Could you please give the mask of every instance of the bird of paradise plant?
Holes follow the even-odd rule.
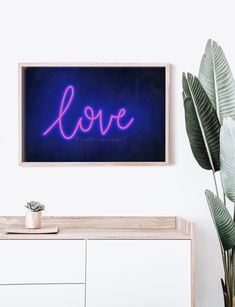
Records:
[[[218,235],[222,257],[224,272],[224,276],[221,280],[225,307],[233,307],[235,295],[235,84],[231,70],[221,47],[214,40],[208,40],[206,47],[205,52],[202,58],[198,77],[188,73],[183,73],[183,95],[185,114],[186,129],[193,155],[198,163],[201,167],[212,172],[213,179],[215,186],[215,194],[207,189],[205,193],[210,212]],[[223,193],[219,194],[218,184],[215,173],[220,171],[221,184]],[[232,202],[233,215],[231,214],[229,208]]]

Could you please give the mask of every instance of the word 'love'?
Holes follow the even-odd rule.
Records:
[[[63,126],[64,115],[68,112],[74,98],[74,86],[70,85],[66,87],[66,88],[63,94],[59,109],[59,113],[58,116],[47,129],[43,132],[43,136],[46,136],[54,127],[58,126],[61,134],[64,139],[69,140],[73,139],[78,133],[80,131],[84,133],[88,133],[92,128],[95,121],[99,122],[98,123],[99,130],[102,136],[105,136],[110,130],[112,125],[116,124],[117,128],[121,130],[125,130],[129,128],[134,122],[134,118],[132,116],[129,120],[125,120],[126,114],[127,113],[125,108],[120,108],[116,114],[111,114],[107,123],[105,127],[103,120],[103,110],[100,109],[97,114],[91,106],[86,106],[83,111],[83,115],[79,117],[77,121],[71,134],[69,135],[65,133]],[[87,121],[85,126],[83,122],[84,118]],[[125,121],[125,124],[122,122]]]

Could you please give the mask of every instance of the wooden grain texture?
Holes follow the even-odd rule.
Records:
[[[91,239],[113,239],[111,240],[120,239],[126,240],[130,239],[153,240],[158,239],[162,240],[173,239],[192,239],[192,223],[186,221],[178,217],[99,217],[43,217],[43,227],[47,227],[49,225],[59,225],[60,230],[58,234],[37,234],[36,236],[33,234],[6,234],[4,229],[11,228],[11,226],[22,228],[24,224],[24,216],[12,217],[4,216],[6,217],[0,217],[0,239],[68,239],[82,239],[86,240]]]

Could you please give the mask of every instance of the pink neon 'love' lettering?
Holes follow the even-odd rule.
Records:
[[[63,124],[63,119],[64,115],[68,112],[69,108],[73,102],[75,90],[74,91],[74,86],[70,85],[66,87],[66,88],[63,94],[59,110],[58,116],[54,122],[43,132],[43,136],[46,136],[54,127],[59,126],[59,130],[63,138],[67,140],[71,140],[77,135],[79,130],[84,133],[88,133],[91,130],[94,123],[97,119],[100,132],[103,137],[108,133],[111,128],[112,124],[116,121],[117,128],[121,130],[126,130],[131,126],[134,121],[133,117],[128,120],[125,125],[120,122],[125,116],[127,112],[125,108],[121,108],[115,115],[113,114],[110,115],[107,125],[104,128],[103,115],[103,110],[100,109],[95,115],[94,109],[90,106],[86,106],[83,112],[84,116],[79,117],[73,130],[71,134],[67,135],[64,131]],[[83,121],[84,117],[88,121],[88,125],[84,128]],[[67,100],[67,104],[65,103]]]

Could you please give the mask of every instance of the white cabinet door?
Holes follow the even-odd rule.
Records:
[[[85,241],[81,240],[0,240],[0,284],[13,283],[85,283]]]
[[[191,307],[191,241],[187,240],[128,240],[124,241],[116,240],[104,241],[88,241],[87,252],[88,257],[87,262],[87,307],[167,307],[171,306],[182,307]]]
[[[84,307],[85,302],[84,297],[84,285],[44,285],[22,286],[16,285],[18,286],[0,286],[0,306],[5,307],[63,307]]]

